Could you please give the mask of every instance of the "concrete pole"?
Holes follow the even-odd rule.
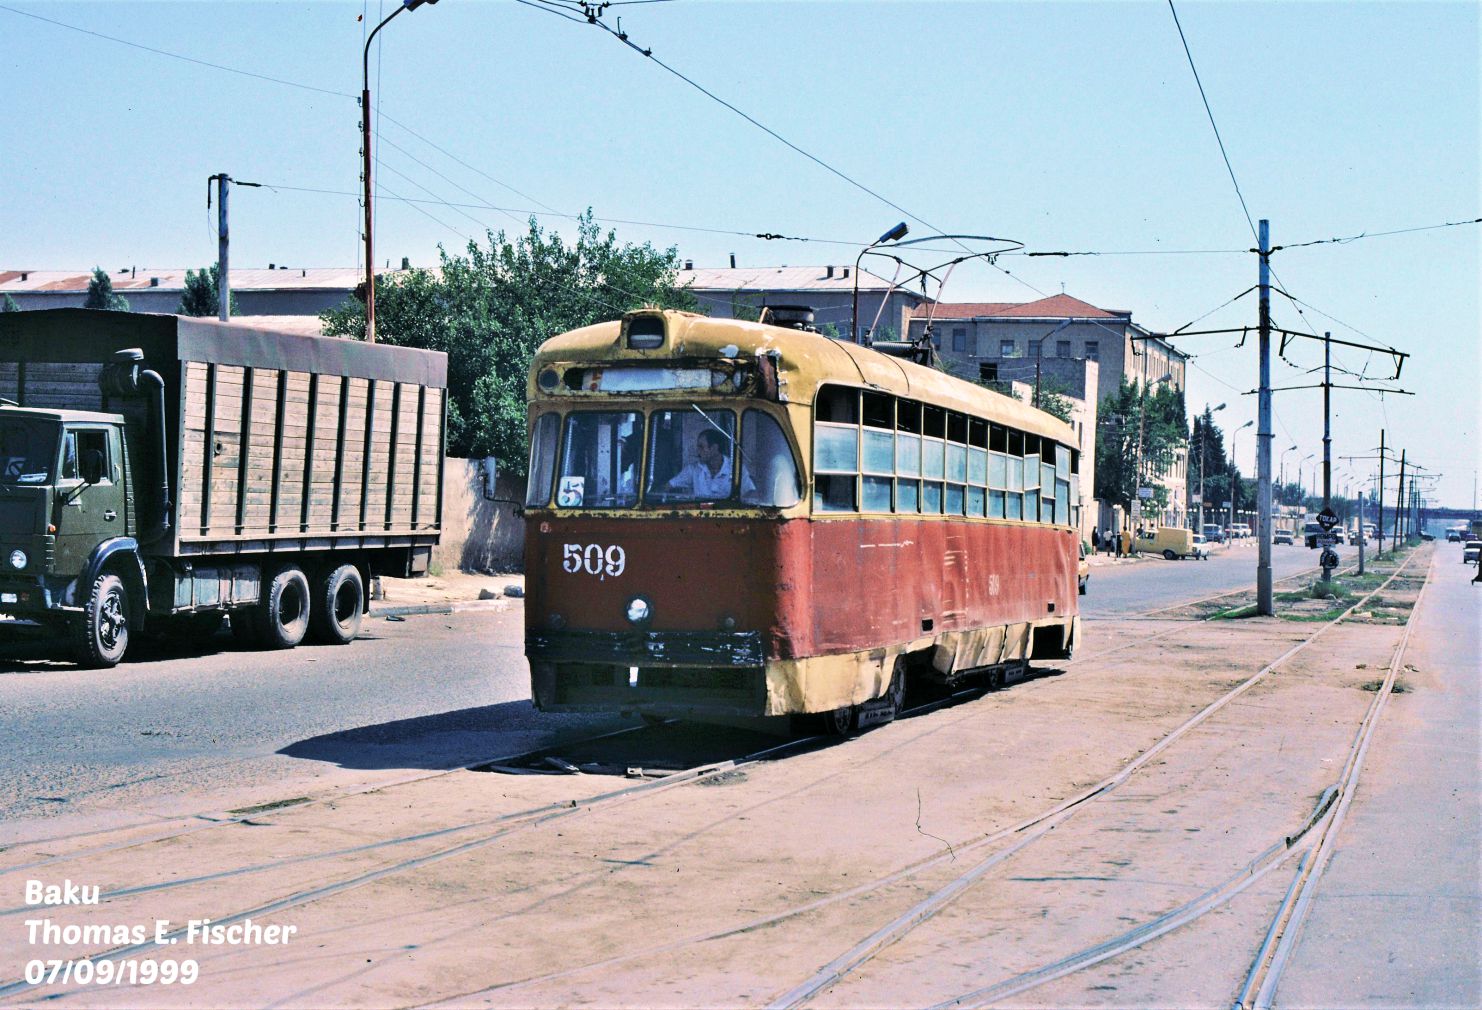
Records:
[[[231,178],[225,173],[217,175],[219,204],[218,245],[218,319],[224,322],[230,319],[229,250],[228,201]]]
[[[1402,450],[1402,456],[1397,491],[1395,510],[1393,546],[1397,550],[1401,542],[1402,528],[1402,514],[1404,510],[1403,497],[1406,463],[1406,457],[1405,450]]]
[[[1268,220],[1262,218],[1259,223],[1259,370],[1257,446],[1257,531],[1258,545],[1257,586],[1257,613],[1271,616],[1274,612],[1272,551],[1272,398],[1270,369],[1271,343],[1269,266],[1270,249]]]
[[[1357,504],[1357,525],[1359,541],[1358,546],[1358,563],[1357,574],[1361,576],[1365,574],[1365,562],[1366,532],[1364,526],[1364,487],[1362,482],[1359,487],[1359,492]]]
[[[1331,335],[1329,331],[1324,333],[1324,365],[1323,398],[1324,421],[1323,436],[1322,486],[1323,510],[1329,510],[1331,506],[1331,455],[1330,406],[1331,389],[1330,376],[1330,343]],[[1320,581],[1327,582],[1331,580],[1331,569],[1323,567]]]
[[[1376,494],[1377,519],[1376,521],[1377,557],[1383,554],[1383,535],[1384,523],[1383,508],[1385,449],[1385,431],[1381,428],[1381,439],[1379,451],[1379,470]]]

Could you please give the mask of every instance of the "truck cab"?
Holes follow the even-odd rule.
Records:
[[[65,625],[70,614],[79,618],[90,600],[93,578],[113,543],[135,546],[132,485],[123,435],[124,417],[111,413],[23,408],[0,404],[0,611],[17,621],[47,626]],[[122,578],[106,587],[120,598],[97,601],[103,608],[126,604],[130,586]],[[111,639],[125,628],[103,628],[104,638]]]

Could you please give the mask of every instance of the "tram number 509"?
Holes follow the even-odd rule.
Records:
[[[598,544],[583,545],[577,544],[564,544],[563,549],[563,568],[566,572],[576,574],[584,572],[602,579],[609,576],[617,577],[625,571],[626,559],[625,551],[621,546],[615,545],[604,547]]]

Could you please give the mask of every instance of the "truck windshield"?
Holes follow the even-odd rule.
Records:
[[[12,485],[23,484],[45,484],[50,481],[57,448],[57,425],[29,419],[0,418],[0,484]]]

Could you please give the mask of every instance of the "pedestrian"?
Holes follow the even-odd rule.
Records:
[[[1119,559],[1123,554],[1123,537],[1118,533],[1115,538],[1115,554]]]
[[[1092,541],[1093,553],[1098,553],[1100,549],[1101,539],[1099,528],[1093,528],[1092,537]]]

